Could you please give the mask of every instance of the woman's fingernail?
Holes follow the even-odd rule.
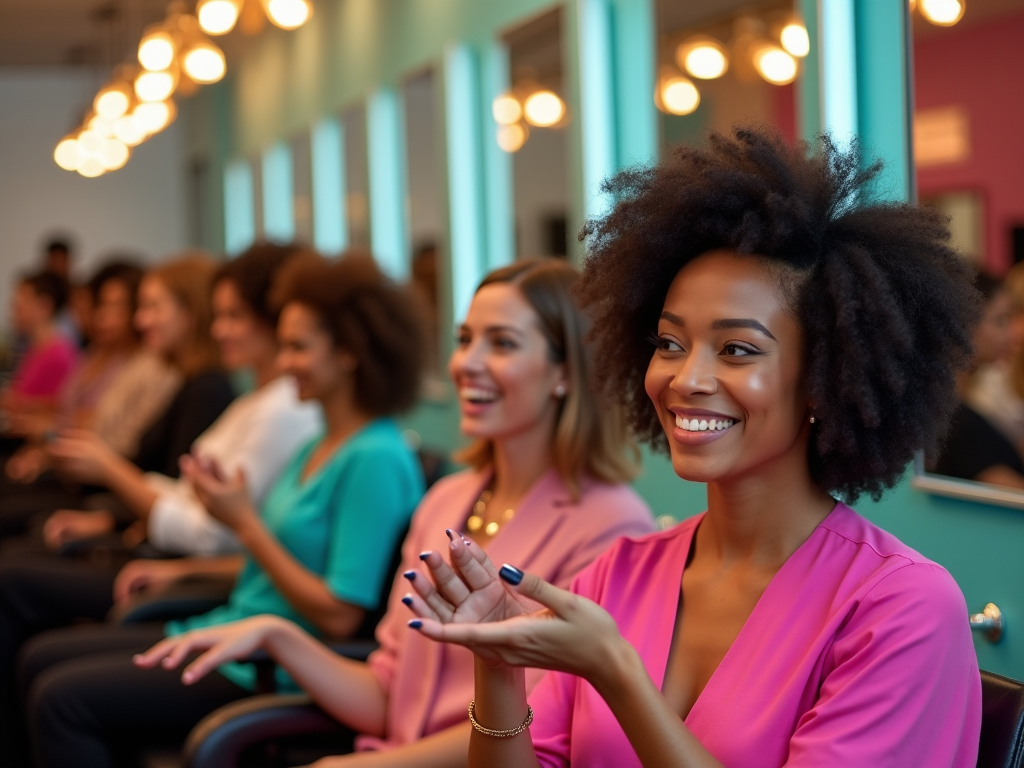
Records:
[[[408,622],[408,626],[413,629],[417,629],[417,630],[422,628],[422,621],[418,619],[413,619]]]
[[[190,672],[183,673],[182,679],[184,683],[188,684],[192,682],[194,677],[194,673]]]
[[[446,529],[445,532],[448,537],[450,541],[454,540],[454,535],[451,529]]]
[[[401,602],[407,606],[411,606],[413,601],[411,597],[407,595],[401,598]]]
[[[524,576],[524,572],[515,567],[508,564],[503,564],[499,571],[499,576],[505,581],[515,586],[516,585],[520,584]]]
[[[431,551],[424,551],[419,554],[419,558],[421,561],[425,561],[429,556],[431,553]]]
[[[408,570],[403,573],[403,576],[407,579],[411,581],[416,578],[416,571],[412,570]]]

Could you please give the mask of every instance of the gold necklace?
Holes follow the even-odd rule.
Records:
[[[502,525],[507,523],[515,516],[515,510],[510,508],[502,513],[500,521],[493,521],[484,525],[484,515],[493,492],[489,489],[485,489],[473,506],[473,514],[467,519],[467,528],[470,533],[478,533],[482,530],[483,534],[491,538],[498,532]]]

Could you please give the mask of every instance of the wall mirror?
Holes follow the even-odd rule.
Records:
[[[1024,268],[1018,233],[1024,220],[1024,155],[1019,150],[1019,129],[1024,116],[1024,109],[1004,92],[1006,80],[993,74],[1020,71],[1024,64],[1024,0],[974,0],[965,4],[946,4],[958,12],[945,16],[935,11],[941,4],[917,3],[911,13],[914,84],[913,152],[919,201],[940,210],[949,219],[953,245],[981,274],[977,285],[985,296],[985,316],[975,336],[975,359],[971,371],[959,380],[960,403],[946,444],[939,456],[916,461],[914,486],[928,492],[1024,509]]]
[[[568,253],[567,219],[569,207],[568,142],[565,129],[572,117],[566,105],[564,70],[564,29],[562,8],[557,8],[505,33],[503,39],[508,48],[510,91],[494,103],[494,114],[500,125],[497,138],[502,149],[513,154],[512,166],[515,243],[515,257],[564,256]]]

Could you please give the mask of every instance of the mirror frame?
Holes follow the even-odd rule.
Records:
[[[919,452],[915,457],[911,484],[914,489],[933,495],[1009,508],[1024,510],[1024,492],[989,484],[932,473],[925,470],[923,454]]]

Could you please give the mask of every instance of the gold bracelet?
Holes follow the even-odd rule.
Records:
[[[468,711],[469,719],[474,729],[479,732],[488,736],[498,738],[508,738],[518,736],[527,730],[533,722],[534,714],[532,707],[528,705],[528,712],[524,722],[515,728],[503,730],[490,729],[483,726],[476,720],[475,713],[475,699],[469,703]]]

